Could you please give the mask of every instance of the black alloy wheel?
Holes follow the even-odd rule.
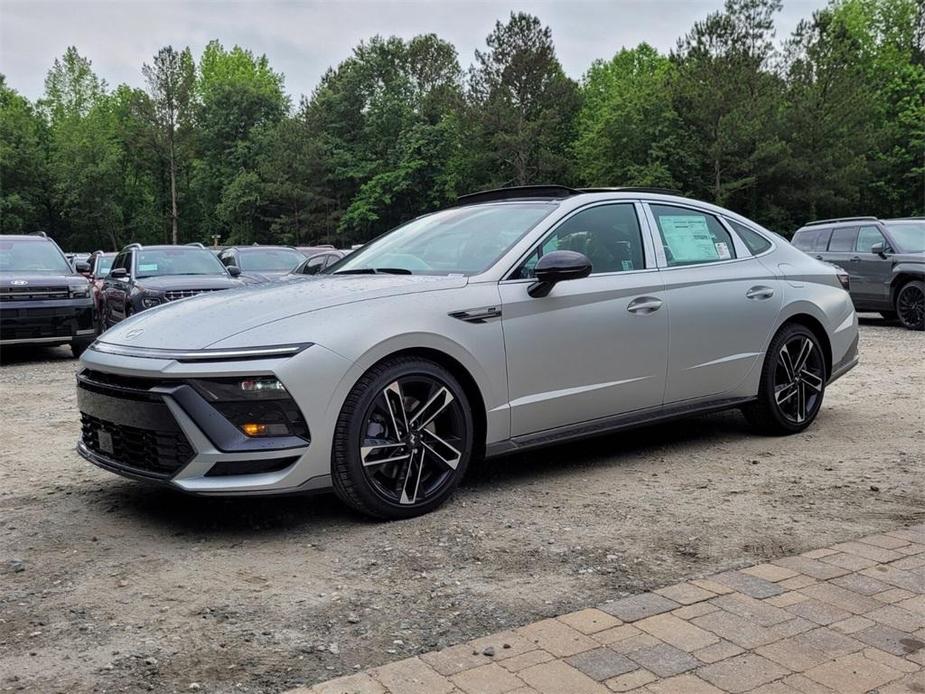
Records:
[[[788,421],[800,425],[813,416],[818,409],[824,387],[825,368],[823,359],[815,340],[808,336],[799,334],[793,336],[782,345],[778,351],[775,371],[774,394],[775,402],[781,413]]]
[[[925,329],[925,282],[919,281],[910,281],[901,288],[896,298],[896,312],[901,322],[907,329],[920,331]]]
[[[473,441],[472,416],[463,389],[452,375],[440,365],[423,359],[398,358],[373,367],[358,383],[348,397],[337,426],[333,464],[335,490],[347,503],[365,514],[381,518],[406,518],[428,512],[445,501],[457,486],[469,462]]]
[[[743,408],[743,412],[753,426],[764,433],[778,435],[798,433],[810,425],[817,415],[823,400],[827,378],[826,361],[819,341],[812,331],[800,324],[787,324],[781,328],[770,343],[762,370],[758,395],[755,401]]]

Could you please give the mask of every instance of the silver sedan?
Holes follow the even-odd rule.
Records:
[[[857,364],[858,328],[844,273],[791,247],[786,240],[739,215],[716,206],[648,189],[577,190],[552,186],[491,191],[462,197],[457,206],[417,218],[375,240],[312,279],[202,295],[149,310],[111,328],[84,354],[77,382],[82,431],[77,450],[92,463],[125,476],[164,483],[197,494],[275,494],[331,488],[357,511],[380,518],[403,518],[430,511],[450,497],[474,457],[491,457],[709,411],[738,407],[761,433],[794,435],[810,425],[820,410],[827,385]]]

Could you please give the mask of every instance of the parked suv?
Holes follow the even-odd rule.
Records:
[[[240,272],[235,268],[225,268],[213,253],[200,244],[143,246],[139,244],[129,244],[115,257],[110,271],[103,281],[101,306],[103,327],[108,328],[134,313],[168,302],[202,293],[233,288],[244,284],[236,278]]]
[[[300,251],[295,248],[287,246],[268,246],[255,245],[251,246],[236,246],[225,248],[218,256],[222,263],[229,267],[238,267],[243,275],[242,279],[254,283],[266,282],[278,279],[289,273],[306,258]]]
[[[86,262],[77,262],[75,267],[70,264],[57,244],[40,231],[33,235],[0,235],[0,345],[27,343],[41,343],[51,346],[69,343],[75,356],[79,356],[95,337],[94,305],[88,280],[79,273],[90,271]]]
[[[811,222],[797,231],[791,241],[794,246],[814,257],[842,267],[850,276],[850,294],[857,310],[878,312],[890,320],[898,318],[907,329],[918,330],[925,328],[925,218],[914,218],[881,220],[875,217],[849,217]]]

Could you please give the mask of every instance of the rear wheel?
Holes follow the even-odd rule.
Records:
[[[377,364],[361,378],[349,395],[342,410],[335,430],[332,472],[335,491],[344,502],[364,514],[383,519],[409,518],[431,511],[448,499],[465,473],[473,450],[473,420],[466,394],[454,376],[439,364],[420,358],[400,357]]]
[[[916,280],[905,283],[896,296],[896,312],[900,321],[907,329],[920,331],[925,329],[925,282]]]
[[[762,370],[760,387],[757,400],[744,408],[744,413],[753,426],[764,433],[779,435],[798,433],[808,427],[815,418],[821,406],[824,394],[826,378],[825,360],[818,339],[807,327],[796,324],[790,324],[783,327],[771,341]]]

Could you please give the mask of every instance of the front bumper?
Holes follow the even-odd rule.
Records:
[[[266,359],[232,362],[182,363],[174,360],[134,357],[88,350],[82,357],[81,366],[132,385],[144,378],[143,387],[116,391],[88,384],[100,391],[89,396],[83,383],[77,387],[83,430],[76,449],[81,456],[97,466],[126,477],[169,485],[188,493],[208,495],[261,495],[299,492],[330,487],[330,445],[324,436],[317,442],[311,415],[327,403],[315,397],[300,402],[296,395],[300,389],[289,388],[294,373],[304,374],[303,368],[292,367],[290,359]],[[277,375],[289,389],[312,432],[312,442],[293,436],[291,440],[251,439],[242,434],[183,381],[187,379],[238,376]],[[322,374],[342,373],[335,365],[341,358],[322,348],[310,348],[310,358],[318,367],[310,371]],[[94,435],[97,430],[105,430],[103,445]],[[127,455],[124,446],[128,443],[134,447]]]
[[[77,299],[6,301],[0,302],[0,345],[32,343],[44,343],[63,344],[78,338],[86,338],[95,335],[94,302],[91,297]]]

